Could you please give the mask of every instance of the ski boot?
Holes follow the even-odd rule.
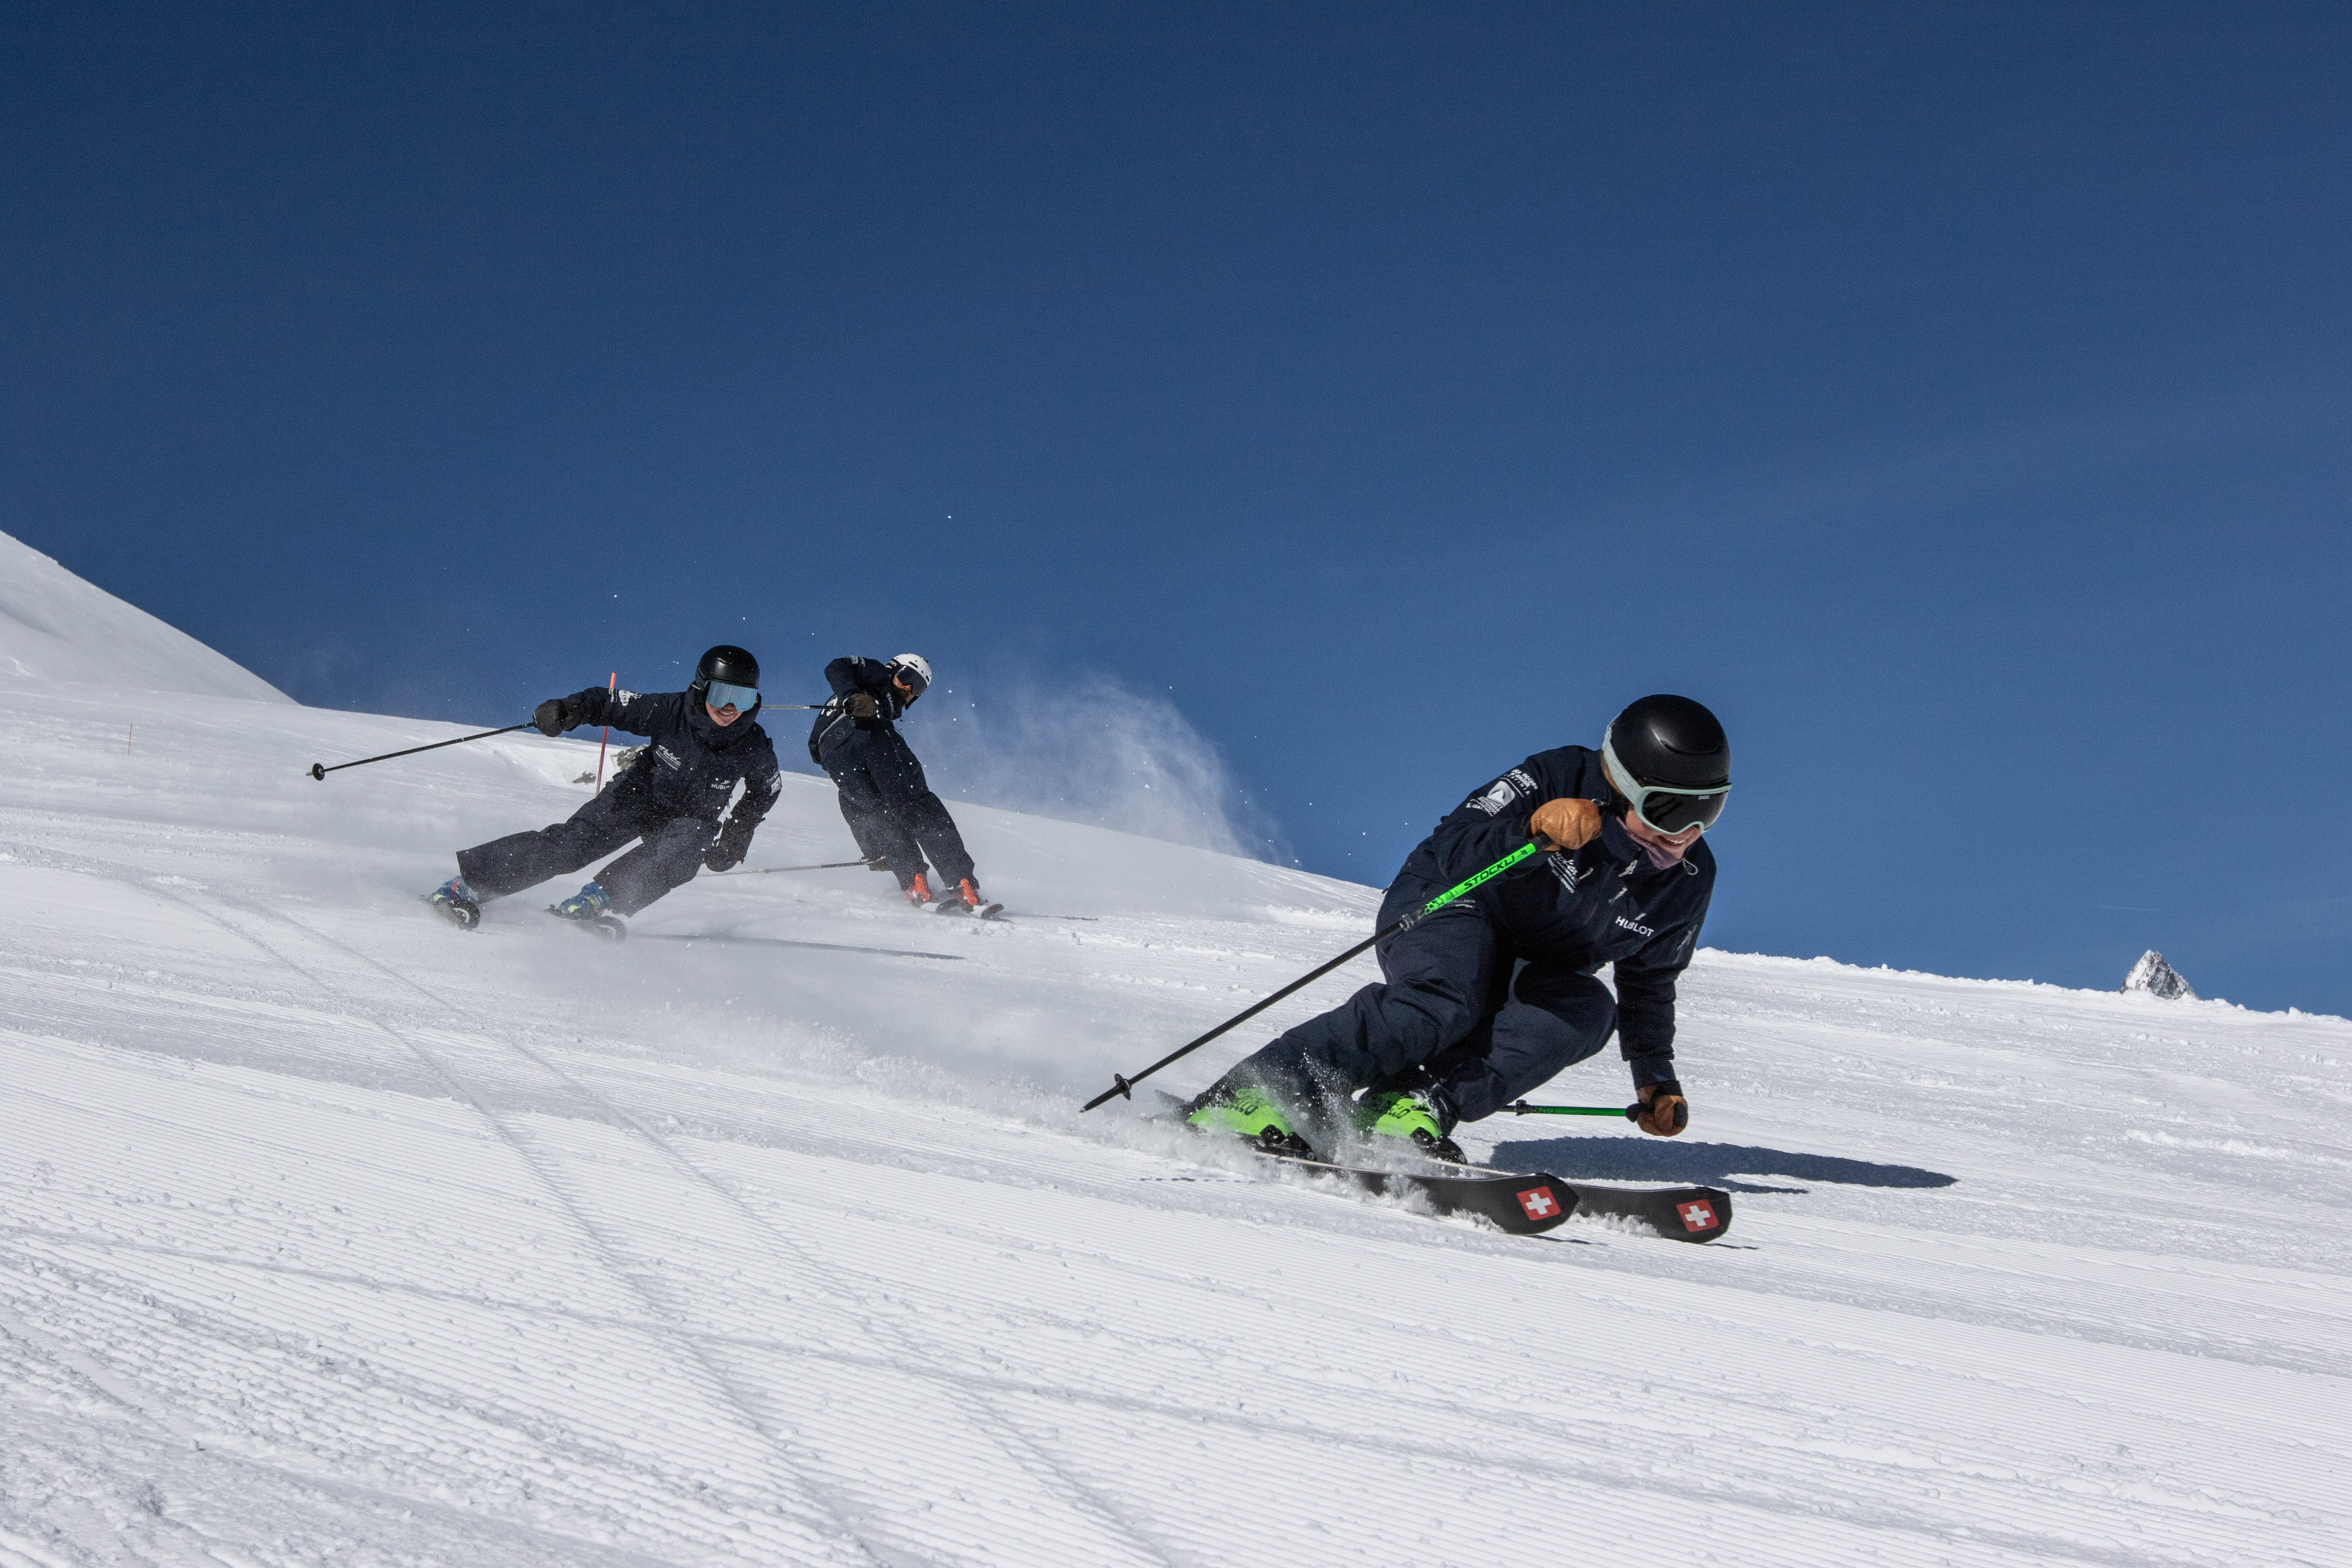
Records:
[[[910,906],[919,909],[929,906],[935,900],[925,873],[918,872],[911,882],[902,888],[902,895]]]
[[[937,912],[947,914],[966,914],[983,919],[996,919],[1002,917],[1003,904],[985,900],[973,879],[967,878],[962,879],[934,906]]]
[[[579,924],[582,928],[604,940],[617,942],[625,939],[627,927],[623,918],[611,912],[609,896],[600,884],[593,880],[583,886],[580,892],[558,904],[550,906],[548,910],[558,917]]]
[[[1449,1163],[1468,1164],[1465,1152],[1446,1135],[1438,1110],[1428,1099],[1410,1091],[1377,1089],[1367,1091],[1355,1105],[1354,1116],[1359,1131],[1370,1136],[1376,1147],[1390,1139],[1406,1142],[1422,1155]]]
[[[460,930],[472,931],[478,926],[480,916],[479,900],[460,874],[425,896],[425,901]]]
[[[1266,1153],[1305,1158],[1315,1158],[1312,1147],[1295,1131],[1276,1103],[1261,1090],[1247,1085],[1223,1091],[1190,1110],[1185,1119],[1189,1125],[1207,1131],[1229,1133],[1244,1138]]]

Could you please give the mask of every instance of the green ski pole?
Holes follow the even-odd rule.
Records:
[[[1550,847],[1540,840],[1534,839],[1329,961],[1231,1017],[1130,1078],[1115,1073],[1113,1087],[1084,1104],[1081,1111],[1089,1111],[1114,1097],[1131,1099],[1131,1087],[1387,939],[1406,930],[1448,904]]]
[[[1533,1105],[1521,1099],[1501,1109],[1517,1115],[1537,1114],[1600,1116],[1622,1116],[1630,1121],[1637,1120],[1642,1108],[1638,1103],[1622,1108],[1592,1106],[1564,1106]]]

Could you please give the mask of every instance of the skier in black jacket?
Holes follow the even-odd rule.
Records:
[[[554,910],[609,934],[623,934],[617,917],[635,913],[694,877],[699,868],[730,870],[746,856],[754,832],[781,794],[782,776],[770,739],[755,720],[760,705],[757,660],[740,647],[721,645],[704,654],[688,691],[649,695],[593,688],[540,703],[531,721],[549,737],[583,725],[604,725],[649,739],[605,789],[563,822],[494,840],[457,853],[459,874],[426,899],[467,930],[478,923],[480,903],[583,868],[634,839],[643,840]],[[730,815],[727,808],[740,780],[747,785]]]
[[[1413,850],[1386,895],[1377,921],[1383,928],[1532,839],[1546,844],[1547,854],[1447,906],[1378,947],[1384,983],[1366,986],[1342,1005],[1290,1030],[1235,1067],[1188,1107],[1191,1121],[1296,1152],[1346,1128],[1408,1139],[1442,1158],[1461,1159],[1453,1127],[1490,1115],[1602,1047],[1614,1029],[1631,1069],[1645,1132],[1672,1137],[1687,1122],[1687,1107],[1673,1065],[1676,980],[1691,958],[1715,880],[1715,858],[1699,837],[1717,817],[1730,785],[1728,740],[1706,708],[1684,697],[1654,696],[1636,701],[1612,721],[1600,752],[1572,745],[1538,753],[1475,793]],[[1614,965],[1615,998],[1593,974],[1603,963]]]
[[[835,695],[821,710],[809,735],[810,756],[837,785],[841,811],[864,858],[894,874],[908,902],[924,906],[940,898],[942,908],[991,915],[998,909],[979,892],[973,862],[949,812],[926,782],[920,764],[894,724],[924,692],[931,680],[930,667],[922,656],[908,652],[885,662],[856,656],[839,657],[825,667],[824,676]],[[926,873],[925,855],[940,879],[936,890]]]

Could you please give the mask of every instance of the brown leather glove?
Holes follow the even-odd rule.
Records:
[[[845,709],[854,720],[871,720],[877,716],[877,705],[876,698],[868,692],[858,691],[849,695],[845,703]]]
[[[1531,833],[1559,849],[1572,852],[1582,847],[1601,832],[1601,819],[1599,806],[1592,801],[1576,798],[1560,798],[1545,802],[1535,810],[1529,824]]]
[[[1688,1124],[1688,1105],[1676,1081],[1669,1080],[1663,1083],[1643,1087],[1636,1093],[1643,1109],[1635,1123],[1644,1131],[1654,1135],[1669,1137],[1676,1135]]]

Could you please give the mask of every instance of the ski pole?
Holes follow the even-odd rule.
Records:
[[[759,868],[737,868],[725,872],[710,873],[714,875],[751,874],[769,874],[858,867],[870,867],[876,863],[872,858],[851,861]]]
[[[1637,1121],[1642,1108],[1638,1103],[1622,1108],[1596,1106],[1564,1106],[1533,1105],[1521,1099],[1501,1109],[1517,1115],[1537,1114],[1606,1116],[1612,1117],[1622,1115],[1627,1121]]]
[[[593,793],[601,795],[603,772],[606,745],[609,738],[609,724],[600,730],[599,755]],[[608,700],[617,690],[617,671],[611,673],[608,682]]]
[[[534,727],[530,721],[520,724],[464,736],[451,740],[330,766],[315,762],[308,772],[314,779],[322,782],[327,773],[346,768],[360,766],[448,746],[467,742]]]
[[[1387,939],[1410,928],[1439,909],[1549,847],[1543,840],[1533,840],[1312,971],[1240,1012],[1130,1078],[1114,1073],[1114,1086],[1086,1103],[1081,1111],[1090,1110],[1114,1097],[1131,1099],[1131,1087]]]

